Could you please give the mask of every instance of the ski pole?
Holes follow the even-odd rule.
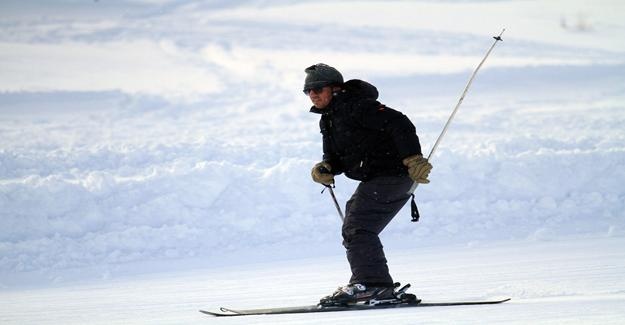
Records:
[[[342,222],[343,220],[344,222],[344,216],[342,211],[339,205],[335,195],[333,189],[331,185],[327,185],[327,187],[329,190],[335,206],[338,212]]]
[[[344,221],[344,216],[337,199],[334,193],[332,185],[325,185],[324,183],[325,188],[329,189],[330,194],[336,208],[341,219],[341,221]],[[320,165],[319,170],[322,173],[331,173],[328,169]]]
[[[500,41],[503,41],[501,37],[505,30],[505,27],[498,36],[493,37],[495,40],[471,76],[459,100],[447,121],[441,133],[437,139],[429,154],[427,158],[429,162],[439,145],[443,137],[446,133],[450,124],[467,93],[477,73],[484,63],[497,43]],[[408,194],[413,194],[419,183],[414,182]]]

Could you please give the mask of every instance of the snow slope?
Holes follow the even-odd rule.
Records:
[[[309,169],[321,156],[317,116],[308,113],[309,101],[300,93],[304,67],[322,61],[340,68],[346,78],[363,78],[379,87],[382,102],[406,113],[416,125],[425,153],[431,148],[472,71],[502,27],[507,30],[474,84],[433,161],[432,183],[416,190],[422,221],[410,224],[406,208],[382,234],[398,281],[412,281],[421,297],[450,298],[512,296],[514,303],[493,315],[492,323],[504,321],[617,323],[623,320],[623,267],[619,261],[625,230],[625,29],[621,1],[344,1],[93,1],[5,1],[0,4],[0,292],[7,304],[0,306],[1,323],[85,323],[79,312],[97,310],[105,303],[112,310],[89,322],[180,323],[203,320],[194,309],[235,301],[237,289],[251,290],[242,307],[263,306],[262,291],[279,296],[266,303],[309,303],[348,279],[340,241],[340,221],[327,194],[309,180]],[[460,309],[446,312],[427,311],[423,322],[478,322],[465,317],[474,311]],[[346,201],[357,184],[341,177],[335,190],[341,203]],[[298,297],[280,298],[279,293],[304,282],[310,291]],[[498,268],[498,278],[462,284],[492,268]],[[54,308],[56,314],[26,312],[35,304]],[[410,273],[424,268],[447,276],[443,279]],[[414,314],[376,315],[410,323]],[[279,288],[266,277],[289,278],[286,288]],[[296,323],[316,320],[290,316],[279,320]],[[574,306],[580,301],[589,302],[587,313]],[[459,255],[459,248],[471,251],[470,259]],[[470,271],[458,261],[473,262]],[[207,288],[224,287],[217,293]]]

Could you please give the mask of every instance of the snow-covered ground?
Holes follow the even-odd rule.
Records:
[[[6,1],[0,5],[0,324],[143,323],[187,323],[213,321],[195,310],[223,305],[242,307],[309,304],[347,280],[347,266],[341,254],[340,222],[328,194],[309,180],[309,168],[321,157],[317,116],[308,112],[309,102],[301,93],[304,67],[321,61],[339,68],[346,78],[363,78],[379,87],[382,102],[406,113],[416,125],[424,150],[428,153],[476,64],[504,26],[504,38],[483,67],[433,161],[432,183],[416,190],[422,221],[412,224],[405,208],[382,235],[396,280],[413,283],[415,293],[425,300],[512,297],[512,302],[499,306],[251,318],[223,321],[230,323],[326,323],[357,320],[368,323],[625,323],[625,135],[625,4],[620,1],[260,1],[55,1]],[[335,191],[344,203],[357,184],[340,177]]]
[[[416,324],[427,323],[462,324],[532,324],[577,323],[622,324],[625,310],[624,238],[599,239],[550,242],[515,242],[470,246],[462,245],[394,251],[389,257],[393,260],[395,275],[411,280],[420,295],[432,301],[513,297],[513,301],[497,306],[474,306],[293,315],[253,316],[238,318],[217,319],[201,314],[197,310],[225,305],[246,308],[273,306],[310,305],[312,297],[320,297],[335,289],[334,284],[344,280],[345,264],[341,256],[249,265],[245,267],[229,267],[195,270],[75,286],[1,293],[3,314],[0,319],[3,324],[127,324],[131,323],[162,324],[337,324],[347,323],[378,324]]]

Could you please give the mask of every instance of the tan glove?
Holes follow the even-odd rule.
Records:
[[[311,174],[313,181],[325,185],[329,185],[334,183],[334,176],[331,172],[331,166],[326,162],[318,162],[312,169]]]
[[[411,179],[418,183],[426,184],[431,182],[427,179],[432,168],[432,166],[427,159],[422,157],[422,155],[414,155],[404,159],[403,164],[408,167],[408,172]]]

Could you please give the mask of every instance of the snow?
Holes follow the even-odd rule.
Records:
[[[197,313],[197,309],[225,306],[242,308],[310,304],[349,279],[341,245],[339,218],[328,194],[308,179],[311,166],[320,159],[321,146],[316,115],[308,113],[309,101],[301,93],[304,67],[321,61],[340,68],[346,78],[363,78],[379,87],[382,102],[407,114],[415,124],[425,152],[429,152],[471,73],[498,33],[506,27],[503,39],[481,70],[433,161],[432,183],[416,189],[422,220],[414,225],[405,207],[382,235],[395,280],[413,283],[413,291],[426,301],[512,297],[506,305],[335,314],[266,316],[224,320],[229,323],[314,324],[356,320],[369,323],[624,323],[625,308],[625,242],[625,26],[621,1],[343,1],[104,1],[5,1],[0,3],[0,297],[0,324],[144,323],[178,323],[223,322]],[[357,183],[340,176],[335,193],[344,204]]]

